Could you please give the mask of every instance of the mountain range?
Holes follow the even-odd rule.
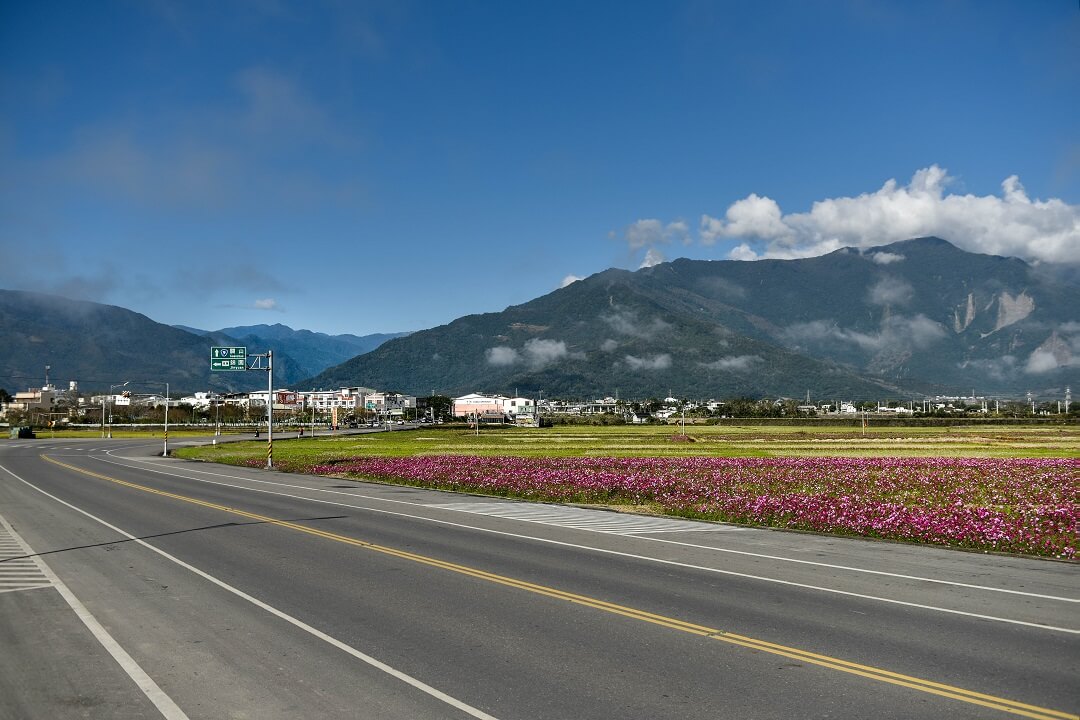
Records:
[[[409,333],[386,333],[361,336],[350,334],[330,335],[303,329],[297,330],[280,324],[228,327],[213,332],[182,326],[173,326],[201,336],[217,337],[222,336],[230,339],[229,343],[219,343],[249,347],[249,353],[264,352],[271,347],[276,355],[287,356],[294,365],[285,376],[289,385],[300,379],[310,377],[355,356],[369,352],[388,340],[404,336]]]
[[[725,261],[677,260],[634,271],[609,269],[503,312],[470,315],[421,332],[384,335],[330,335],[278,325],[237,326],[214,331],[161,324],[125,308],[29,292],[0,290],[0,386],[11,390],[37,384],[47,363],[56,382],[78,379],[83,390],[96,390],[127,380],[150,384],[167,381],[178,390],[242,390],[266,387],[262,373],[208,371],[210,345],[243,345],[252,354],[274,348],[276,386],[304,389],[362,385],[420,395],[477,391],[572,397],[612,395],[641,398],[672,394],[689,397],[783,396],[830,400],[892,398],[926,394],[987,395],[1057,394],[1074,381],[1080,362],[1080,276],[1073,265],[1031,265],[1018,259],[965,252],[940,238],[920,238],[862,250],[846,248],[819,257],[791,260]]]
[[[795,397],[872,399],[920,394],[989,395],[1060,392],[1074,378],[1080,363],[1080,287],[1071,266],[1032,266],[1018,259],[965,252],[940,238],[930,236],[861,250],[846,248],[818,257],[794,260],[724,261],[679,260],[633,271],[610,269],[503,312],[473,315],[389,342],[303,382],[305,386],[363,385],[426,394],[435,389],[452,394],[476,390],[583,397],[595,395],[718,397],[780,395]]]
[[[180,391],[211,389],[223,391],[265,389],[266,375],[256,372],[209,372],[210,346],[246,346],[250,355],[274,349],[275,385],[286,387],[356,355],[369,351],[386,340],[403,334],[329,335],[274,324],[227,328],[215,331],[161,324],[125,308],[33,292],[0,290],[0,386],[12,392],[24,386],[41,386],[45,365],[51,366],[51,378],[58,386],[77,379],[82,390],[97,391],[124,381],[145,385],[152,392],[163,382]]]

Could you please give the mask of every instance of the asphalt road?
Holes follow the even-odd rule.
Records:
[[[1080,709],[1080,567],[1073,564],[673,520],[644,519],[610,513],[156,458],[158,440],[0,440],[0,718],[638,718],[1070,718]]]

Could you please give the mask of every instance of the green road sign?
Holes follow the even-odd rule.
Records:
[[[247,371],[247,347],[211,347],[211,371]]]

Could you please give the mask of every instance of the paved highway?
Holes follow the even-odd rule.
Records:
[[[159,441],[0,440],[0,718],[680,718],[1071,718],[1080,710],[1080,580],[1078,565],[584,510],[157,458]]]

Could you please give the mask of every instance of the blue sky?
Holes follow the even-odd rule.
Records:
[[[597,2],[290,2],[286,0],[71,2],[0,3],[0,288],[39,290],[129,307],[158,321],[207,328],[274,322],[331,333],[414,330],[528,301],[580,276],[682,257],[721,260],[809,256],[845,245],[869,246],[933,232],[971,250],[1019,256],[1035,262],[1080,260],[1080,9],[1075,1]]]

